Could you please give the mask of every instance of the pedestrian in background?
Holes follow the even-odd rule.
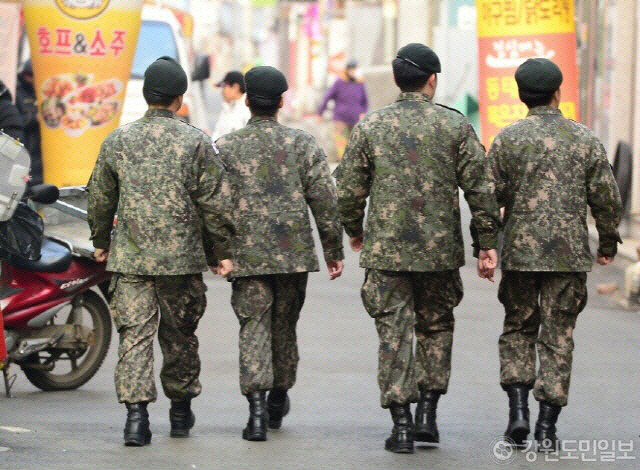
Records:
[[[223,97],[222,110],[219,116],[214,130],[212,134],[213,142],[223,135],[242,128],[246,125],[251,116],[248,108],[245,104],[245,90],[244,77],[242,73],[238,71],[230,71],[225,76],[216,86],[220,88]]]
[[[471,125],[460,112],[432,103],[441,66],[438,56],[425,45],[413,43],[401,48],[392,63],[395,82],[402,92],[396,102],[369,114],[355,126],[343,158],[336,170],[340,217],[354,250],[361,251],[360,266],[366,269],[361,295],[366,311],[374,318],[379,337],[378,381],[381,391],[381,406],[390,409],[394,427],[384,447],[392,452],[409,453],[414,452],[414,441],[440,442],[435,413],[439,397],[447,391],[450,374],[454,321],[453,310],[462,299],[463,287],[458,268],[465,263],[458,196],[460,187],[464,192],[481,245],[480,256],[497,265],[496,245],[499,226],[499,215],[489,166],[483,149]],[[363,224],[367,196],[370,200],[366,229]],[[410,404],[418,401],[414,427]],[[417,344],[414,356],[414,337]]]
[[[233,268],[230,260],[229,239],[232,229],[225,215],[229,209],[229,188],[223,166],[209,137],[201,131],[179,120],[176,115],[187,87],[187,75],[174,59],[164,56],[152,63],[145,72],[143,94],[150,108],[141,119],[116,129],[104,141],[88,185],[88,219],[97,261],[107,261],[107,270],[114,272],[110,288],[113,296],[110,304],[120,338],[115,378],[118,400],[128,408],[124,437],[125,445],[142,446],[151,441],[147,404],[157,399],[153,368],[153,339],[157,331],[164,360],[160,376],[165,395],[171,400],[170,419],[172,437],[186,437],[195,420],[190,401],[201,393],[198,341],[195,332],[206,305],[205,286],[202,275],[208,264],[214,272],[226,277]],[[215,245],[203,245],[202,233],[205,227]],[[111,237],[115,212],[119,218]]]
[[[332,86],[326,93],[318,110],[318,115],[322,116],[326,109],[330,100],[334,102],[333,116],[334,128],[334,140],[338,161],[342,158],[348,140],[351,132],[354,126],[365,114],[368,110],[368,97],[363,78],[358,68],[357,62],[352,60],[348,62],[343,76],[338,77]]]
[[[31,58],[28,59],[23,66],[17,77],[16,100],[16,105],[23,119],[24,131],[24,144],[31,158],[30,181],[34,184],[39,184],[43,182],[42,152],[41,149],[41,136],[38,118],[38,109],[34,84],[34,78]]]
[[[0,79],[0,130],[6,134],[19,141],[24,142],[24,130],[23,121],[19,111],[12,99],[11,93],[4,83]]]
[[[283,105],[282,95],[288,88],[284,74],[272,67],[259,65],[245,74],[247,101],[252,116],[245,128],[221,137],[217,142],[230,180],[233,203],[233,221],[238,230],[232,240],[232,248],[234,267],[231,302],[240,324],[240,390],[248,399],[250,416],[242,437],[250,442],[267,440],[267,427],[277,430],[291,407],[287,391],[295,384],[299,356],[296,335],[296,326],[305,298],[308,273],[319,269],[308,211],[310,207],[317,225],[327,267],[331,279],[339,277],[343,269],[342,230],[338,219],[335,189],[324,153],[310,134],[278,124],[278,111]]]
[[[518,445],[523,445],[529,433],[528,393],[531,387],[540,406],[534,436],[540,449],[545,451],[557,449],[556,423],[560,411],[567,403],[574,345],[573,332],[578,314],[584,309],[587,299],[586,272],[591,270],[593,261],[588,242],[587,207],[591,208],[599,236],[597,260],[600,265],[609,264],[615,257],[620,239],[617,227],[622,217],[622,207],[618,189],[602,144],[588,128],[564,117],[559,109],[562,73],[556,64],[545,58],[533,58],[520,65],[515,74],[520,98],[529,108],[527,117],[507,127],[498,134],[489,151],[489,157],[495,162],[498,200],[505,211],[499,298],[505,309],[504,330],[499,340],[500,382],[509,399],[509,423],[505,434]],[[492,276],[493,270],[480,267],[485,275]],[[536,373],[536,350],[539,366]]]

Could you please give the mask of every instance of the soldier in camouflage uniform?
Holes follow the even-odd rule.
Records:
[[[499,227],[499,215],[489,166],[482,146],[469,122],[458,112],[432,102],[441,68],[437,55],[423,44],[410,44],[400,49],[393,63],[394,79],[402,92],[395,103],[367,115],[354,129],[343,158],[336,171],[340,216],[354,250],[362,250],[359,265],[367,269],[361,293],[365,308],[374,319],[380,340],[378,377],[382,407],[390,409],[394,424],[392,433],[385,446],[389,451],[407,453],[413,452],[414,432],[410,404],[416,401],[415,441],[439,442],[436,420],[437,401],[447,390],[450,373],[454,320],[453,309],[461,301],[463,293],[459,269],[464,263],[464,255],[458,195],[461,187],[471,208],[482,249],[481,255],[497,263],[496,246]],[[370,200],[366,230],[363,223],[367,196]],[[415,357],[413,350],[414,335],[417,341]]]
[[[342,230],[338,219],[335,189],[324,153],[311,136],[304,132],[277,123],[277,113],[283,103],[282,95],[288,88],[284,75],[274,68],[265,66],[252,68],[245,76],[247,103],[252,115],[246,127],[222,137],[216,141],[229,174],[233,203],[234,224],[238,229],[232,240],[234,270],[231,302],[240,323],[240,389],[249,401],[250,415],[248,425],[243,431],[243,439],[263,442],[267,437],[267,427],[278,429],[290,406],[287,391],[294,385],[299,356],[296,339],[296,324],[304,302],[308,272],[319,270],[308,212],[310,206],[317,226],[331,280],[341,275],[343,265]]]
[[[598,262],[603,265],[613,261],[620,240],[617,228],[622,214],[621,200],[603,146],[588,128],[564,117],[559,109],[562,73],[554,63],[546,59],[527,59],[515,73],[521,100],[530,108],[527,117],[504,129],[493,142],[488,156],[495,162],[498,200],[505,207],[502,264],[503,273],[499,289],[499,298],[505,309],[504,329],[499,341],[502,386],[509,396],[510,414],[506,436],[522,445],[529,432],[528,392],[533,386],[535,399],[540,402],[540,411],[534,437],[545,451],[556,445],[555,424],[561,408],[566,405],[571,371],[573,343],[572,335],[576,320],[587,301],[586,272],[591,270],[592,262],[588,241],[587,222],[587,205],[591,208],[599,235]],[[540,367],[536,374],[536,348]]]
[[[169,57],[162,57],[149,66],[145,73],[143,93],[149,107],[144,117],[111,133],[104,141],[88,186],[88,216],[96,258],[100,261],[108,260],[107,269],[114,272],[110,289],[113,293],[111,307],[120,338],[115,378],[118,399],[127,405],[128,415],[124,433],[125,444],[137,446],[149,444],[151,437],[146,403],[157,399],[153,370],[153,339],[157,331],[164,359],[160,377],[165,395],[171,400],[170,419],[172,437],[187,437],[195,419],[190,407],[191,399],[200,394],[198,343],[195,331],[206,305],[205,290],[202,273],[208,266],[226,276],[232,268],[229,242],[231,226],[226,215],[230,207],[230,194],[225,172],[210,138],[202,132],[176,118],[175,113],[180,107],[187,87],[187,77],[180,65]],[[214,246],[203,246],[203,227],[209,234]],[[117,225],[111,234],[117,210]]]

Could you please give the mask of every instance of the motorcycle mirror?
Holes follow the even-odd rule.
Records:
[[[57,201],[59,197],[59,189],[55,185],[49,184],[38,184],[30,187],[27,192],[27,196],[35,202],[46,204],[51,204]]]

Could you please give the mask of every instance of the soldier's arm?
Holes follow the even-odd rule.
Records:
[[[360,125],[356,125],[351,135],[343,157],[334,173],[337,185],[338,207],[340,219],[348,236],[353,238],[363,235],[363,228],[366,200],[369,195],[372,181],[370,161],[367,156],[366,139]]]
[[[306,201],[311,210],[318,228],[319,236],[323,249],[325,262],[329,263],[344,259],[342,239],[342,229],[338,216],[336,191],[324,151],[313,141],[309,141],[305,158],[304,188]]]
[[[119,198],[119,186],[113,158],[113,147],[114,143],[112,139],[108,139],[102,144],[101,149],[86,189],[88,194],[87,205],[87,214],[88,222],[91,232],[91,239],[95,248],[109,250],[114,217],[117,210]]]
[[[456,164],[456,169],[458,184],[462,189],[471,211],[472,217],[472,232],[479,249],[493,249],[497,247],[497,236],[501,224],[498,205],[495,193],[495,184],[491,166],[483,148],[470,124],[465,122],[465,129],[463,138],[459,146]]]
[[[606,257],[614,257],[617,252],[617,243],[623,243],[617,230],[623,214],[623,208],[617,184],[614,177],[604,149],[601,143],[597,142],[594,147],[590,164],[587,171],[587,201],[596,223],[596,227],[599,235],[599,244],[598,253]]]
[[[194,201],[202,214],[205,231],[204,242],[207,262],[210,266],[215,264],[219,261],[231,258],[230,239],[234,231],[231,219],[231,201],[230,188],[225,169],[211,142],[208,138],[204,138],[198,147],[195,161],[197,182],[195,190],[192,196]]]

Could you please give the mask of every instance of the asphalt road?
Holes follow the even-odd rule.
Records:
[[[292,408],[280,431],[270,431],[267,442],[251,443],[240,439],[249,408],[238,387],[237,341],[238,325],[229,303],[230,284],[207,273],[209,307],[198,331],[201,344],[203,394],[192,403],[198,419],[189,439],[169,438],[168,401],[163,397],[150,406],[153,439],[150,447],[128,448],[121,443],[126,407],[117,403],[112,381],[117,347],[115,334],[107,360],[91,381],[76,391],[47,393],[35,389],[18,369],[12,400],[0,395],[0,469],[295,469],[432,468],[436,469],[547,468],[640,468],[640,409],[639,404],[640,309],[627,310],[595,291],[597,282],[621,282],[624,260],[617,260],[610,270],[597,267],[589,279],[589,304],[579,318],[575,336],[574,370],[568,407],[560,414],[558,434],[576,451],[546,457],[528,452],[506,453],[492,442],[506,429],[508,400],[498,384],[497,344],[503,314],[496,298],[497,285],[476,277],[470,256],[462,272],[466,295],[456,311],[453,366],[449,393],[440,400],[439,417],[441,443],[435,447],[418,446],[414,455],[391,454],[382,448],[392,425],[388,412],[380,408],[376,379],[377,339],[374,324],[362,307],[358,291],[364,275],[354,254],[348,251],[344,276],[329,283],[326,271],[312,274],[298,330],[301,355],[298,382],[291,392]],[[532,414],[537,414],[537,405],[531,398]]]

